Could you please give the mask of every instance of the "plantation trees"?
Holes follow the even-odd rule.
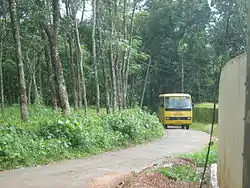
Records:
[[[158,94],[164,92],[185,92],[190,93],[195,101],[208,101],[212,99],[212,89],[220,66],[231,58],[245,51],[246,47],[246,0],[228,1],[221,0],[209,2],[205,0],[175,1],[169,0],[93,0],[89,1],[75,0],[45,0],[29,1],[23,0],[15,6],[17,2],[9,0],[7,4],[4,0],[0,10],[0,29],[2,34],[0,38],[0,82],[2,107],[20,102],[23,121],[28,119],[28,105],[51,105],[55,110],[61,108],[64,114],[70,114],[70,104],[76,109],[84,108],[87,115],[88,105],[95,105],[98,114],[104,105],[107,113],[132,107],[141,101],[152,109],[156,109]],[[16,48],[16,56],[11,52]],[[151,57],[151,65],[146,65]],[[84,10],[90,6],[92,11]],[[13,31],[13,36],[9,35],[10,31]],[[18,71],[16,67],[16,61],[18,65]],[[143,101],[141,95],[145,96]]]
[[[58,90],[61,104],[61,108],[63,109],[65,115],[66,114],[70,113],[70,108],[68,98],[68,94],[66,88],[64,77],[63,69],[59,53],[59,48],[58,33],[60,18],[60,9],[59,0],[53,0],[52,3],[52,15],[53,21],[52,28],[50,28],[45,24],[44,23],[44,28],[48,37],[50,45],[51,57],[54,67],[55,71],[55,75],[58,86]]]
[[[21,116],[22,120],[27,121],[28,117],[28,108],[27,99],[26,84],[25,77],[23,60],[22,55],[21,40],[20,31],[19,20],[17,14],[16,1],[14,0],[10,0],[8,1],[9,5],[9,10],[11,19],[13,36],[15,44],[15,47],[16,55],[15,55],[17,62],[19,74],[20,94],[20,100],[21,112]]]

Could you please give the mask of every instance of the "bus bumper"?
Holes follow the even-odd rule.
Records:
[[[181,125],[191,125],[192,124],[192,120],[165,120],[164,123],[164,125],[178,125],[176,126]]]

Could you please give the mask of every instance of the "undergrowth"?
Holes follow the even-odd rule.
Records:
[[[193,182],[199,182],[201,178],[201,172],[196,169],[199,168],[203,168],[205,164],[205,161],[207,153],[207,147],[201,151],[193,153],[180,155],[182,156],[179,157],[191,159],[194,163],[194,166],[188,165],[174,165],[170,167],[163,168],[157,169],[157,171],[171,179],[176,180],[174,181]],[[210,165],[217,162],[217,143],[215,143],[211,148],[209,157],[208,162],[208,166],[212,166]]]
[[[59,112],[54,112],[48,108],[40,107],[32,107],[30,110],[30,119],[28,123],[23,123],[18,119],[20,118],[17,114],[18,108],[7,109],[0,117],[0,170],[17,168],[22,167],[33,166],[63,159],[77,158],[103,152],[110,150],[127,147],[136,144],[140,144],[163,136],[164,132],[162,125],[159,122],[157,117],[146,112],[140,111],[140,109],[131,109],[107,115],[105,114],[96,115],[92,109],[86,117],[82,111],[75,111],[66,117],[61,116]]]
[[[202,150],[198,152],[187,154],[183,154],[182,157],[188,158],[193,160],[197,167],[204,167],[205,162],[207,153],[207,149],[208,149],[207,147]],[[217,151],[217,147],[218,147],[217,143],[213,143],[215,144],[211,146],[210,152],[208,160],[208,166],[210,166],[212,164],[217,162],[218,153]]]
[[[205,132],[209,134],[210,134],[211,128],[211,124],[206,124],[198,122],[193,122],[191,126],[191,127],[193,130],[197,130]],[[213,137],[218,137],[218,124],[215,124],[214,126],[213,133]]]
[[[208,147],[205,147],[200,151],[192,153],[188,153],[180,155],[179,157],[191,159],[194,163],[194,166],[188,165],[174,165],[170,167],[162,168],[155,170],[157,171],[171,179],[178,181],[189,182],[199,182],[201,179],[201,172],[196,169],[199,168],[204,168],[207,152]],[[208,160],[208,166],[212,166],[210,164],[217,163],[217,159],[218,155],[217,151],[218,147],[218,143],[216,142],[211,146],[210,150],[210,154]],[[210,134],[211,124],[206,124],[198,122],[194,122],[192,125],[192,129],[202,131]],[[215,124],[214,129],[214,138],[218,137],[218,126],[219,125]]]
[[[201,150],[201,151],[193,153],[190,153],[182,155],[182,157],[190,158],[191,159],[195,162],[198,167],[203,167],[205,163],[207,152],[208,147],[206,147]],[[212,164],[217,162],[218,152],[218,143],[216,140],[212,146],[211,146],[208,160],[208,164],[209,166]],[[196,122],[195,121],[192,125],[192,129],[202,131],[207,133],[210,134],[211,128],[211,124],[207,124]],[[213,134],[213,138],[215,138],[215,140],[218,136],[218,124],[215,124],[214,127]]]
[[[195,167],[188,165],[175,165],[171,167],[161,168],[156,171],[159,172],[165,176],[176,181],[191,182],[198,182],[200,179],[201,175],[202,174],[198,172]]]

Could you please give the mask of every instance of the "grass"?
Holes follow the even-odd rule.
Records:
[[[200,180],[201,174],[198,172],[197,171],[195,167],[188,165],[176,165],[176,166],[161,168],[156,170],[156,172],[158,172],[162,174],[167,177],[176,181],[191,182],[197,182]]]
[[[204,147],[201,151],[193,153],[187,153],[179,156],[181,157],[190,159],[195,163],[195,167],[188,165],[179,165],[177,166],[175,165],[171,167],[157,169],[157,171],[166,176],[177,181],[192,182],[196,182],[200,181],[201,175],[201,173],[197,171],[197,167],[204,167],[207,153],[208,147]],[[208,111],[213,109],[213,103],[201,103],[195,105],[197,111],[198,110],[202,110],[199,117],[202,122],[205,118],[204,113]],[[205,132],[209,134],[210,134],[211,128],[211,124],[198,122],[193,122],[192,126],[191,124],[191,129]],[[217,156],[218,143],[216,142],[211,146],[210,150],[210,154],[208,160],[208,167],[212,164],[217,162],[217,160],[218,154]],[[214,130],[213,135],[214,137],[218,137],[218,125],[217,122],[214,126]],[[208,120],[204,122],[209,122]],[[218,108],[218,104],[216,107]]]
[[[197,167],[202,167],[204,166],[207,153],[208,146],[204,148],[201,151],[193,153],[189,153],[181,155],[181,157],[183,157],[191,159],[194,161]],[[208,163],[209,167],[212,164],[217,162],[217,158],[218,156],[217,152],[218,148],[218,143],[217,140],[211,147],[210,149],[210,153]],[[192,129],[202,131],[207,133],[210,134],[211,126],[211,124],[206,124],[195,122],[194,122],[191,127]],[[218,138],[218,126],[216,123],[214,126],[214,137]]]
[[[205,160],[207,152],[207,148],[209,147],[205,147],[204,149],[199,152],[188,154],[184,154],[183,157],[186,157],[192,159],[196,162],[198,166],[200,166],[204,165]],[[191,127],[192,129],[202,131],[207,133],[210,134],[211,128],[211,124],[204,124],[202,123],[194,122]],[[217,154],[218,144],[217,140],[211,147],[209,159],[208,164],[211,165],[212,163],[216,163],[217,159]],[[218,138],[218,124],[215,124],[214,127],[213,137]]]
[[[4,124],[8,123],[9,124],[20,125],[22,126],[26,124],[27,125],[45,120],[45,121],[52,118],[53,119],[56,117],[60,118],[64,118],[63,117],[62,113],[58,110],[59,111],[55,111],[50,107],[39,106],[31,105],[29,107],[29,118],[28,123],[25,123],[21,121],[20,116],[20,110],[19,105],[14,105],[10,107],[7,107],[4,109],[4,113],[0,113],[0,124]],[[81,109],[75,110],[71,107],[72,112],[71,115],[76,116],[83,116],[85,112]],[[88,114],[86,115],[91,116],[96,115],[95,107],[91,106],[88,109]],[[101,108],[100,112],[101,114],[105,114],[105,109]]]
[[[189,153],[181,155],[181,157],[190,159],[194,162],[195,166],[185,165],[181,165],[158,169],[157,171],[168,177],[177,181],[192,182],[199,182],[201,179],[201,172],[196,169],[198,168],[202,168],[204,167],[207,153],[207,147],[198,152],[193,153]],[[210,154],[208,160],[208,166],[212,166],[210,165],[217,162],[217,156],[218,158],[217,152],[218,144],[216,143],[211,147]]]
[[[210,134],[211,128],[211,124],[207,124],[196,122],[195,122],[191,125],[191,129],[205,132],[209,134]],[[213,135],[214,137],[218,137],[218,124],[215,124],[214,127]]]
[[[113,114],[106,115],[103,109],[101,115],[96,115],[94,108],[90,108],[87,116],[85,116],[83,110],[78,110],[74,111],[68,116],[62,116],[60,112],[53,111],[49,108],[38,106],[31,106],[29,110],[30,114],[29,121],[25,123],[20,121],[20,114],[18,106],[14,106],[5,109],[4,114],[0,114],[0,170],[18,168],[22,167],[35,166],[39,164],[46,164],[55,161],[66,159],[78,158],[121,148],[125,148],[130,146],[147,142],[164,136],[164,130],[157,117],[139,109],[140,108],[124,110]]]
[[[207,152],[208,147],[205,147],[205,148],[198,152],[192,153],[188,153],[180,155],[179,157],[191,159],[194,163],[195,164],[194,166],[188,165],[174,165],[170,167],[166,167],[157,169],[156,172],[159,172],[164,175],[168,177],[177,181],[190,182],[199,182],[201,178],[201,172],[196,169],[204,167],[206,158]],[[217,153],[218,145],[216,141],[211,147],[210,154],[208,160],[208,166],[212,166],[210,165],[217,162]]]
[[[213,109],[214,105],[213,103],[207,102],[203,102],[205,103],[201,103],[195,104],[196,109],[197,108],[209,108]],[[216,108],[218,108],[218,104],[216,104]]]
[[[205,147],[205,148],[198,152],[193,153],[189,153],[181,155],[181,157],[183,157],[191,159],[194,161],[197,167],[204,167],[206,157],[207,153],[207,148],[209,147]],[[210,166],[212,164],[217,162],[218,153],[217,155],[218,143],[216,142],[211,146],[210,150],[210,154],[208,160],[208,166]]]
[[[175,165],[170,167],[162,168],[157,169],[156,171],[168,177],[177,181],[190,182],[199,182],[201,178],[201,172],[198,172],[197,169],[199,166],[200,168],[204,167],[208,148],[208,146],[207,146],[200,151],[192,153],[186,153],[176,157],[179,157],[191,159],[194,162],[195,166],[187,165]],[[217,155],[218,143],[216,142],[211,146],[210,150],[210,154],[208,160],[208,167],[212,164],[217,162],[218,153]],[[192,129],[202,131],[208,133],[210,133],[211,126],[210,124],[206,124],[195,122],[194,122],[191,127]],[[215,125],[214,134],[216,138],[218,135],[218,127],[219,126]]]

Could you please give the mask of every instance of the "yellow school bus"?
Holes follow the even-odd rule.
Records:
[[[160,101],[159,110],[159,118],[161,122],[165,127],[166,128],[168,128],[168,126],[181,126],[183,130],[184,128],[189,129],[189,127],[192,123],[192,102],[191,97],[189,94],[179,93],[171,93],[169,94],[160,94],[159,97]]]

